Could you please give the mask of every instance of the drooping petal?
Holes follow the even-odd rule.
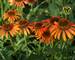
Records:
[[[27,36],[27,32],[28,31],[24,30],[24,35]]]
[[[75,31],[73,29],[69,29],[70,33],[73,33],[71,34],[75,35]]]
[[[51,34],[51,36],[54,36],[56,34],[57,30],[54,30]]]
[[[60,29],[59,32],[57,36],[58,41],[59,40],[62,32]]]
[[[29,29],[26,29],[27,33],[30,34],[30,33]]]
[[[72,34],[67,30],[65,31],[68,38],[71,39],[73,38]]]
[[[59,29],[58,28],[54,36],[55,40],[56,39],[58,35],[57,34],[59,33]]]
[[[54,31],[56,28],[57,27],[52,26],[49,28],[50,32]]]
[[[62,35],[62,37],[65,42],[67,40],[66,35],[66,34],[63,30]]]

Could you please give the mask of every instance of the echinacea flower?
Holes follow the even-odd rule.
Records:
[[[19,25],[15,24],[2,24],[4,25],[0,26],[0,36],[2,39],[5,35],[6,38],[8,38],[8,36],[12,37],[16,35],[17,33],[18,35],[18,33],[20,29],[19,30]]]
[[[16,20],[19,19],[20,15],[20,13],[19,13],[15,10],[8,10],[8,11],[4,13],[3,18],[3,20],[10,21],[8,22],[12,23]]]
[[[17,22],[19,26],[20,30],[20,33],[25,35],[25,36],[29,35],[32,28],[32,27],[27,20],[19,20],[21,21]]]
[[[50,31],[47,29],[49,28],[44,25],[45,21],[41,21],[43,22],[35,22],[34,25],[34,29],[35,37],[40,40],[40,42],[47,44],[48,44],[53,41],[53,37],[50,37]],[[47,21],[46,20],[46,22],[47,22]],[[52,40],[51,41],[51,39],[52,39]]]
[[[51,32],[52,37],[53,35],[56,40],[56,37],[59,41],[60,39],[61,38],[65,41],[68,39],[73,39],[73,36],[75,36],[75,25],[70,23],[71,22],[66,19],[61,19],[58,26],[56,27],[59,27]]]

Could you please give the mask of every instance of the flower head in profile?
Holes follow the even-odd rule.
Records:
[[[19,30],[19,25],[15,24],[2,24],[4,25],[0,26],[0,36],[2,39],[5,35],[6,38],[8,38],[8,36],[12,37],[16,35],[17,33],[18,35],[18,33],[20,29]]]
[[[52,37],[53,35],[56,40],[56,37],[59,41],[61,37],[65,42],[67,39],[72,39],[75,34],[75,25],[66,19],[62,18],[60,21],[58,27],[57,25],[57,29],[53,30],[51,33]]]
[[[19,13],[15,10],[8,10],[5,14],[4,12],[3,19],[10,22],[11,23],[12,23],[16,20],[19,19],[19,18],[21,14]]]
[[[32,28],[32,27],[28,21],[26,20],[21,20],[17,22],[19,26],[20,30],[20,33],[25,35],[26,37],[29,33],[30,35],[30,32]]]
[[[42,27],[44,28],[40,28],[39,31],[36,32],[35,35],[38,40],[43,43],[48,44],[53,43],[54,40],[52,36],[51,38],[51,34],[47,27]]]

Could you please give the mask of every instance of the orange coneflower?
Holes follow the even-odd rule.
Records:
[[[73,38],[73,35],[75,35],[75,25],[71,23],[69,23],[71,22],[66,19],[61,19],[58,26],[57,25],[58,28],[52,31],[51,35],[54,36],[55,40],[57,38],[59,40],[61,38],[65,41],[68,39],[66,38],[71,39]]]
[[[32,28],[32,27],[28,21],[26,20],[21,20],[18,22],[19,26],[20,30],[21,28],[20,33],[25,35],[26,37],[29,33],[30,35],[30,32]]]
[[[20,29],[19,30],[19,25],[15,24],[2,24],[4,25],[0,26],[0,37],[3,38],[5,36],[7,39],[8,37],[9,36],[13,37],[14,36],[18,33]]]
[[[40,38],[41,37],[43,32],[44,32],[44,30],[40,30],[46,27],[49,28],[50,32],[57,28],[59,19],[61,18],[59,17],[55,17],[53,16],[50,20],[50,18],[43,20],[40,22],[36,22],[35,25],[35,36],[38,36]]]
[[[34,26],[35,37],[41,41],[42,42],[46,44],[48,44],[54,40],[50,40],[53,38],[51,37],[50,36],[50,31],[47,29],[49,28],[44,25],[45,21],[41,21],[43,22],[35,22],[34,24],[35,28]],[[46,20],[46,22],[47,22],[47,21]]]
[[[20,15],[20,13],[19,13],[15,10],[8,10],[5,14],[4,12],[3,18],[4,20],[8,20],[11,24],[12,23],[16,20],[19,19]]]

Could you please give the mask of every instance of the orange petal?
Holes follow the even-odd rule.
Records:
[[[62,32],[60,29],[59,32],[57,36],[58,40],[60,39],[60,36]]]
[[[54,30],[51,34],[51,36],[55,36],[53,35],[56,34],[57,30]]]
[[[66,35],[66,34],[63,30],[62,35],[62,37],[65,42],[67,40]]]
[[[27,36],[27,32],[28,31],[24,30],[24,35]]]
[[[65,31],[68,38],[71,39],[73,38],[72,34],[67,30]]]
[[[57,28],[53,26],[50,27],[50,32],[51,32]]]
[[[42,31],[38,30],[39,31],[35,31],[35,35],[39,37],[41,37],[42,33]]]
[[[9,32],[12,37],[14,35],[12,30],[11,32]]]
[[[8,35],[8,32],[6,32],[5,36],[8,40],[9,33]]]
[[[30,33],[30,32],[28,28],[26,30],[29,35]]]
[[[75,31],[73,29],[69,29],[70,33],[73,33],[71,34],[75,35]]]
[[[75,31],[75,28],[73,27],[69,28]]]
[[[5,32],[4,31],[0,29],[0,36],[3,40],[3,38],[5,34]]]
[[[56,34],[54,36],[55,40],[57,38],[59,31],[59,29],[57,29]]]

